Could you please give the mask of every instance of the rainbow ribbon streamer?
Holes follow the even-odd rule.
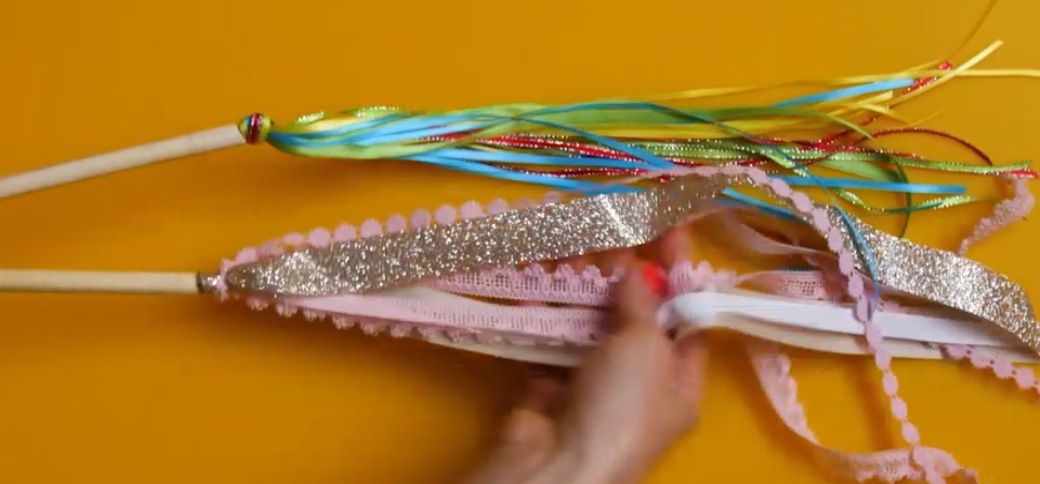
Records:
[[[257,113],[242,120],[239,128],[250,142],[265,142],[285,152],[306,156],[360,160],[401,159],[434,165],[473,174],[590,194],[632,191],[639,187],[616,182],[618,175],[644,174],[686,166],[733,163],[760,165],[795,186],[818,188],[860,209],[879,213],[902,214],[955,206],[987,199],[968,194],[964,186],[910,182],[907,170],[929,170],[984,176],[1033,176],[1027,162],[999,166],[938,160],[864,146],[875,137],[868,129],[877,121],[899,120],[894,107],[958,76],[1022,75],[1037,76],[1035,71],[986,71],[973,68],[1001,44],[997,42],[954,69],[949,63],[934,63],[888,75],[845,78],[827,82],[838,87],[764,105],[696,109],[684,105],[693,99],[758,90],[764,87],[706,89],[648,97],[644,100],[609,100],[568,105],[506,104],[438,113],[411,112],[386,106],[309,115],[282,126]],[[882,191],[902,194],[903,204],[893,207],[874,206],[859,197],[862,191]],[[807,140],[784,137],[791,133],[815,133],[819,137]],[[947,134],[919,131],[957,140],[988,160],[978,149]],[[727,193],[739,203],[752,203],[750,197]],[[914,195],[928,197],[917,203]]]

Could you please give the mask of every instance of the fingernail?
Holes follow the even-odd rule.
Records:
[[[649,289],[657,296],[663,298],[667,296],[668,290],[668,285],[663,268],[653,263],[644,263],[642,269],[642,275]]]

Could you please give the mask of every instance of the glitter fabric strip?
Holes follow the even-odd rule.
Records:
[[[872,228],[862,222],[854,221],[874,255],[878,269],[877,280],[891,288],[954,308],[995,323],[1011,333],[1035,350],[1040,351],[1040,331],[1026,293],[1019,285],[976,262],[953,253],[909,242]]]
[[[332,244],[325,248],[309,248],[235,267],[226,273],[226,284],[232,290],[294,296],[314,296],[373,291],[449,274],[494,267],[512,266],[527,262],[556,259],[648,243],[714,197],[725,185],[723,178],[687,177],[657,189],[641,192],[580,198],[564,203],[547,205],[413,231]]]

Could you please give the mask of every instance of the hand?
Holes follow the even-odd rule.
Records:
[[[608,484],[636,482],[668,449],[681,435],[693,427],[697,419],[707,348],[704,336],[693,335],[674,342],[655,325],[655,317],[660,301],[647,284],[645,267],[630,262],[625,280],[620,284],[610,322],[610,333],[598,348],[591,353],[575,375],[568,391],[562,380],[544,372],[532,379],[529,395],[507,418],[501,443],[487,464],[468,480],[476,484]],[[681,233],[672,231],[662,243],[663,260],[671,263],[686,245]]]

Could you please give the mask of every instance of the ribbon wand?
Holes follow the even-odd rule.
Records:
[[[857,300],[856,309],[745,293],[730,297],[677,297],[677,323],[699,325],[714,324],[760,334],[746,319],[770,320],[769,314],[793,315],[770,324],[817,331],[859,334],[863,328],[856,318],[869,317],[869,298],[852,252],[824,209],[760,170],[729,167],[721,171],[709,167],[645,192],[602,195],[483,215],[481,208],[459,221],[438,215],[436,225],[430,226],[429,212],[418,211],[410,231],[403,216],[392,217],[383,228],[373,221],[362,226],[360,239],[355,239],[353,228],[331,232],[318,228],[307,236],[291,233],[270,247],[246,249],[212,273],[141,273],[22,270],[0,270],[0,290],[17,291],[212,294],[222,297],[243,297],[252,308],[274,307],[285,316],[301,311],[314,317],[347,317],[352,315],[406,323],[394,327],[453,328],[589,344],[601,315],[593,308],[608,305],[612,278],[585,274],[567,284],[552,283],[567,272],[537,277],[537,284],[522,273],[506,271],[481,282],[480,271],[645,244],[698,213],[712,213],[712,200],[722,189],[726,178],[737,183],[742,178],[771,192],[808,220],[827,240]],[[955,300],[944,292],[920,293],[922,286],[889,271],[890,263],[881,260],[878,283],[989,319],[992,325],[967,324],[971,327],[1005,329],[1029,346],[1037,347],[1037,329],[1027,302],[1003,306],[978,303],[989,298],[978,293],[979,301]],[[956,334],[957,321],[910,315],[891,315],[887,318],[918,318],[923,333],[901,335],[907,339],[936,343],[1004,345],[1005,340],[988,340],[990,333],[973,334],[969,340],[942,339]],[[974,262],[891,237],[863,226],[861,231],[895,260],[903,260],[902,252],[943,260],[954,258],[968,271],[985,271]],[[506,306],[461,297],[465,295],[510,300],[532,296],[530,287],[542,288],[536,293],[546,301],[580,304],[573,308]],[[1009,300],[1026,301],[1019,287],[992,272],[987,287],[1005,287]],[[909,321],[885,331],[899,337],[899,328],[913,325]],[[675,287],[689,286],[678,272]],[[1021,306],[1020,322],[1011,311]],[[747,315],[735,322],[725,316]],[[556,235],[531,238],[531,233]],[[936,262],[920,266],[949,266]]]
[[[869,176],[873,182],[888,181],[879,170],[850,169],[841,158],[856,158],[849,163],[886,163],[891,154],[852,147],[845,153],[835,153],[794,140],[782,143],[773,135],[783,131],[851,131],[869,137],[862,125],[909,99],[956,76],[1011,75],[1033,77],[1040,75],[1033,71],[991,71],[971,69],[1000,44],[995,43],[952,71],[924,66],[893,74],[847,78],[824,82],[843,87],[760,106],[695,109],[679,107],[669,102],[760,89],[756,87],[700,90],[655,97],[663,102],[614,100],[562,105],[518,104],[488,106],[438,113],[411,112],[395,108],[374,107],[305,116],[289,123],[276,125],[266,116],[254,113],[235,123],[0,178],[0,199],[139,167],[246,144],[267,143],[279,150],[302,156],[362,160],[395,159],[409,160],[496,178],[539,184],[561,190],[600,193],[601,184],[548,173],[544,169],[606,175],[671,167],[676,160],[689,164],[765,161],[804,177],[814,159],[824,159],[824,165],[858,177]],[[966,173],[999,174],[1024,171],[1026,166],[965,166],[908,159],[899,161],[902,165]],[[964,203],[967,199],[954,199],[945,204]],[[848,189],[862,188],[848,183]]]

